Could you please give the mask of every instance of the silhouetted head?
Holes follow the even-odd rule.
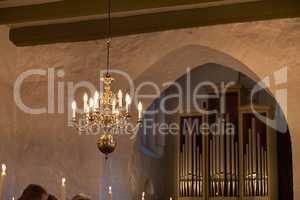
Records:
[[[48,197],[48,200],[58,200],[55,196],[50,194]]]
[[[46,200],[48,199],[48,195],[46,191],[43,187],[42,187],[38,185],[32,184],[28,186],[27,186],[25,190],[23,191],[22,196],[18,199],[21,200]]]
[[[71,199],[73,200],[89,200],[91,199],[87,196],[83,194],[80,194],[76,195],[76,196]]]

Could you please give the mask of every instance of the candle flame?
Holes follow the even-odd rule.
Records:
[[[88,101],[88,97],[87,93],[85,93],[83,98],[85,103],[86,102]]]
[[[6,170],[7,168],[5,164],[2,164],[2,175],[6,175]]]
[[[141,102],[139,102],[138,105],[138,111],[141,112],[142,112],[143,108],[143,106]]]
[[[123,94],[121,90],[119,90],[118,93],[118,98],[122,98],[123,96]]]
[[[113,187],[109,186],[109,193],[112,193],[112,188]]]
[[[96,90],[94,95],[95,99],[98,99],[99,97],[99,92],[97,91]]]
[[[73,101],[72,104],[72,109],[75,110],[77,106],[76,105],[76,101]]]
[[[89,101],[89,105],[91,109],[94,105],[94,101],[93,98],[90,98]]]
[[[66,180],[66,178],[62,178],[62,186],[65,186]]]

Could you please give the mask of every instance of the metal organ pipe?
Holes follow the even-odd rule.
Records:
[[[256,135],[255,122],[255,118],[252,118],[252,146],[253,144],[252,151],[252,158],[253,168],[252,177],[253,191],[253,195],[256,196],[257,182],[256,183],[257,177],[257,163],[256,154],[257,144]]]

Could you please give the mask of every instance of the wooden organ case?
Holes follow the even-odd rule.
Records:
[[[206,109],[210,111],[215,110],[218,112],[212,114],[202,113],[196,113],[179,115],[180,128],[178,154],[178,195],[179,199],[189,200],[204,199],[216,199],[239,200],[237,199],[277,200],[277,157],[276,136],[275,131],[262,122],[253,114],[251,106],[240,106],[240,87],[233,87],[225,92],[223,96],[225,100],[217,99],[209,99],[205,104]],[[271,117],[273,113],[270,106],[266,106],[256,105],[252,107],[262,116]],[[219,105],[223,102],[224,108]]]

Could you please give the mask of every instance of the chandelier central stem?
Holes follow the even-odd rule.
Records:
[[[111,32],[111,0],[108,0],[107,13],[107,75],[109,75],[110,61],[110,48],[112,39]]]

